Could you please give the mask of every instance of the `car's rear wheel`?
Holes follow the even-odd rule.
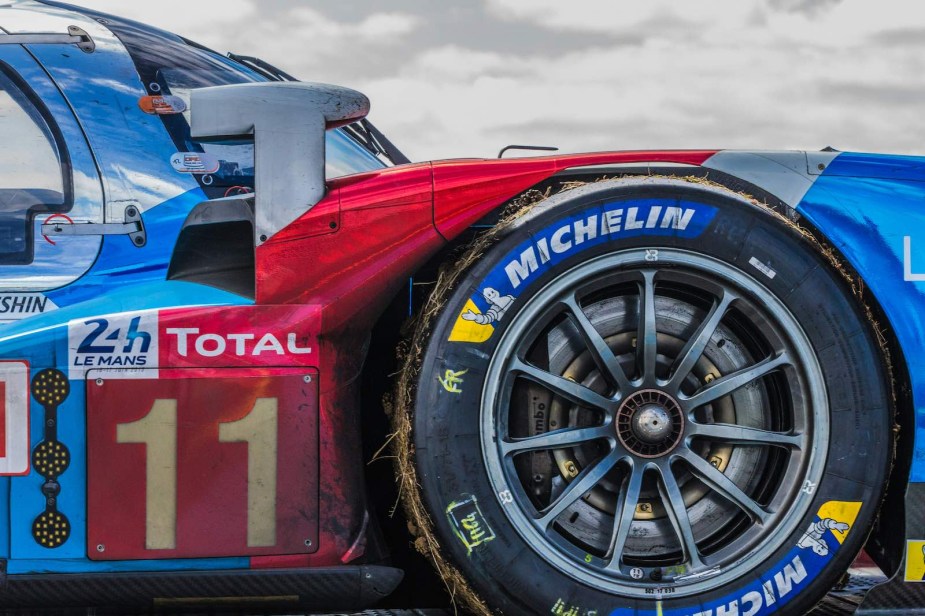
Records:
[[[529,213],[461,279],[432,328],[417,385],[414,426],[416,461],[423,497],[445,550],[488,604],[503,611],[569,614],[691,613],[799,613],[821,597],[861,547],[880,500],[889,460],[889,401],[879,354],[857,302],[814,244],[767,211],[723,189],[658,179],[600,183],[558,195]]]

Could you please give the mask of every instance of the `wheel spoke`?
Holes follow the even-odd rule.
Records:
[[[622,563],[622,556],[635,514],[636,509],[640,497],[643,477],[643,469],[631,468],[629,479],[623,482],[616,507],[614,525],[608,552],[609,559],[605,568],[610,571],[619,571]]]
[[[655,270],[642,271],[643,281],[641,285],[639,298],[637,344],[637,358],[643,383],[654,383],[657,348],[657,338],[655,314],[654,284]]]
[[[755,521],[764,525],[770,517],[769,513],[743,491],[723,473],[705,460],[691,451],[687,450],[679,454],[690,467],[695,476],[723,497],[746,512]]]
[[[769,431],[753,428],[729,424],[703,424],[690,422],[688,434],[692,436],[733,444],[750,445],[771,445],[795,449],[802,449],[803,435]]]
[[[562,304],[568,309],[569,317],[576,324],[583,339],[596,364],[603,374],[609,375],[613,384],[617,387],[618,391],[625,392],[631,387],[628,379],[618,360],[609,346],[593,325],[581,308],[576,298],[572,296],[562,300]]]
[[[660,473],[659,491],[668,516],[680,541],[685,561],[690,563],[692,569],[699,569],[703,564],[694,537],[691,523],[681,491],[673,474],[669,461],[664,460],[657,467]]]
[[[608,421],[606,425],[582,428],[570,428],[552,431],[540,435],[508,441],[502,441],[501,446],[503,455],[508,456],[517,453],[574,446],[588,441],[610,437],[614,434],[613,429]]]
[[[535,520],[545,532],[561,513],[575,502],[602,480],[604,476],[608,473],[619,460],[622,454],[622,450],[614,449],[602,459],[584,468],[559,497],[556,501],[539,512],[540,516]]]
[[[510,523],[543,561],[556,563],[576,583],[602,593],[620,585],[641,596],[661,566],[665,584],[707,586],[747,565],[745,557],[766,561],[788,532],[787,515],[805,514],[805,502],[792,512],[785,506],[802,487],[816,485],[825,452],[818,450],[830,433],[828,410],[815,398],[826,386],[812,345],[789,310],[747,271],[693,252],[667,249],[618,253],[560,269],[510,320],[496,348],[497,361],[486,362],[484,403],[477,427],[484,468]],[[742,450],[730,458],[719,450]]]
[[[708,315],[680,353],[676,361],[668,385],[676,392],[703,353],[706,347],[731,304],[738,298],[730,292],[724,292],[723,296],[715,303]]]
[[[511,365],[511,371],[519,372],[525,377],[546,387],[555,393],[566,398],[579,405],[603,410],[609,414],[615,412],[615,405],[614,401],[593,391],[589,388],[575,382],[528,364],[516,358]]]
[[[755,381],[781,367],[790,363],[789,357],[785,352],[774,357],[770,357],[752,366],[724,376],[716,380],[690,397],[679,396],[679,400],[686,405],[689,410],[705,405],[721,398],[750,383]]]

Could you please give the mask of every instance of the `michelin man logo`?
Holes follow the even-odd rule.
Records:
[[[453,341],[480,343],[489,339],[494,331],[495,324],[501,320],[506,312],[516,300],[512,294],[503,294],[494,286],[485,286],[481,293],[481,298],[477,295],[470,298],[460,312],[448,340]]]
[[[829,553],[829,546],[823,538],[826,531],[829,530],[844,532],[848,530],[850,525],[831,518],[824,518],[810,525],[799,541],[798,546],[805,549],[811,548],[818,556],[827,556]]]
[[[464,320],[473,322],[483,325],[489,325],[497,321],[500,321],[506,311],[513,302],[515,298],[511,295],[501,296],[499,292],[494,288],[488,287],[483,291],[483,297],[490,307],[484,314],[477,313],[469,309],[461,315]]]

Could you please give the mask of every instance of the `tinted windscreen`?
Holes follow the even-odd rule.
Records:
[[[168,93],[182,98],[187,104],[187,109],[183,114],[185,125],[176,127],[184,136],[185,143],[190,151],[203,151],[216,157],[220,163],[219,170],[212,175],[211,180],[219,187],[242,186],[253,187],[254,175],[254,146],[252,141],[213,143],[195,142],[189,136],[189,106],[191,89],[243,82],[235,73],[171,68],[158,70],[159,83],[163,83],[162,89],[166,88]]]
[[[61,212],[67,210],[69,185],[66,179],[70,171],[63,148],[52,129],[52,122],[38,102],[14,76],[11,70],[0,67],[0,141],[3,145],[0,149],[0,264],[24,264],[32,261],[32,232],[31,225],[34,214],[41,212]]]
[[[254,168],[254,147],[252,141],[215,143],[195,142],[188,137],[190,90],[197,88],[241,82],[237,81],[227,81],[233,74],[171,68],[158,71],[159,79],[168,93],[182,98],[187,104],[187,109],[183,114],[186,124],[187,145],[194,151],[203,151],[217,158],[220,163],[219,171],[212,175],[216,186],[228,187],[240,185],[253,186]],[[326,177],[331,178],[382,168],[387,165],[380,159],[341,130],[333,130],[326,133]]]
[[[184,98],[189,104],[189,91],[195,88],[261,81],[267,81],[266,77],[249,68],[216,53],[192,44],[174,35],[134,22],[81,9],[85,13],[106,18],[106,26],[121,40],[132,57],[141,78],[150,94],[171,94]],[[206,152],[219,159],[219,170],[213,174],[196,176],[210,198],[221,196],[237,185],[253,189],[254,179],[254,165],[253,144],[249,142],[202,143],[192,140],[190,136],[188,112],[181,115],[160,115],[179,152]],[[386,164],[341,131],[328,131],[327,140],[327,177],[333,177],[383,168]]]

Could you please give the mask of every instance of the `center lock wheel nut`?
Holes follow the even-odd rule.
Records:
[[[684,426],[683,412],[678,403],[670,396],[660,390],[648,389],[638,391],[628,397],[619,408],[615,423],[618,438],[624,447],[633,454],[646,458],[656,458],[669,452],[677,446],[683,434]]]

